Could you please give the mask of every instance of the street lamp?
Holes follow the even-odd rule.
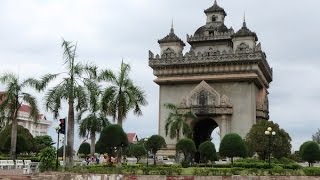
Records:
[[[148,154],[149,156],[148,151],[145,145],[145,144],[148,140],[148,137],[146,137],[146,139],[145,137],[143,141],[145,141],[143,143],[144,147],[146,150],[146,157],[147,163],[146,161],[147,164],[147,168],[148,166]]]
[[[276,132],[271,130],[273,129],[270,127],[269,126],[265,132],[265,135],[267,135],[269,140],[269,149],[268,153],[269,159],[268,158],[269,162],[269,168],[271,168],[271,145],[272,137],[276,135]]]

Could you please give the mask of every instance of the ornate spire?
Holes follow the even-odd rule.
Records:
[[[246,24],[246,18],[245,13],[244,11],[243,23],[243,27],[247,27]]]
[[[227,15],[223,8],[218,5],[217,0],[215,0],[213,6],[212,6],[204,11],[206,13],[213,13],[211,12],[219,13],[217,12],[222,13],[223,13],[225,17]]]
[[[170,29],[170,33],[166,36],[163,38],[159,40],[158,39],[158,43],[162,44],[160,43],[174,42],[178,42],[183,46],[185,46],[185,43],[174,33],[173,20],[172,18],[171,28]]]
[[[170,33],[174,34],[173,19],[172,17],[171,30],[170,28]]]
[[[255,40],[258,41],[258,38],[255,32],[253,32],[249,29],[247,28],[245,14],[244,12],[243,23],[243,25],[241,29],[234,34],[233,37],[244,37],[251,36],[255,37]]]

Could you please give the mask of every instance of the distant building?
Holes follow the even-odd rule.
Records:
[[[127,133],[127,137],[130,144],[131,143],[136,144],[139,140],[137,134],[135,133]]]
[[[34,119],[30,118],[30,106],[22,104],[18,112],[17,121],[18,119],[18,124],[29,130],[30,133],[35,137],[35,136],[39,136],[48,135],[48,128],[51,126],[52,122],[47,120],[45,116],[43,114],[39,114],[38,119],[35,121]]]

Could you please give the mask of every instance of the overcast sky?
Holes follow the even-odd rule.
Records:
[[[148,65],[148,49],[158,54],[159,50],[157,40],[168,34],[172,18],[174,22],[175,31],[185,42],[187,34],[193,34],[196,29],[205,24],[205,15],[202,11],[213,4],[213,0],[85,0],[70,0],[66,1],[54,0],[0,0],[0,73],[9,72],[14,72],[19,74],[21,78],[28,77],[37,77],[46,73],[54,73],[62,71],[62,57],[61,38],[78,43],[78,60],[95,63],[102,68],[118,69],[122,59],[132,66],[131,78],[146,91],[148,103],[150,104],[143,109],[144,116],[138,117],[130,115],[124,124],[125,131],[138,133],[140,137],[149,136],[157,133],[158,125],[158,87],[153,81],[152,69]],[[293,140],[293,145],[296,150],[302,142],[310,139],[320,126],[319,116],[320,106],[320,80],[319,39],[320,27],[320,0],[218,0],[218,4],[226,9],[227,15],[225,24],[237,30],[241,27],[244,11],[246,15],[247,27],[256,32],[268,59],[269,64],[273,68],[274,78],[269,90],[270,94],[270,118],[277,123],[289,133]],[[48,119],[52,119],[52,114],[43,110],[42,94],[37,94],[39,103],[43,112],[47,115]],[[50,128],[50,134],[55,136],[54,130]],[[63,110],[61,116],[65,116],[67,111]],[[76,142],[77,146],[81,142],[77,138]],[[189,51],[189,45],[184,49]],[[55,120],[53,127],[58,123]],[[1,91],[4,86],[0,86]]]

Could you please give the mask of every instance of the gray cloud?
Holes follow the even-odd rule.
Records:
[[[0,2],[0,64],[0,73],[7,71],[19,72],[21,77],[36,76],[49,72],[60,72],[62,62],[61,37],[78,42],[78,58],[87,62],[93,62],[103,68],[118,69],[121,59],[132,64],[131,78],[145,90],[148,97],[149,105],[144,108],[144,116],[138,117],[130,115],[124,125],[126,131],[134,131],[143,136],[157,133],[158,125],[158,86],[153,81],[152,69],[148,67],[147,51],[150,49],[155,52],[159,52],[157,41],[168,33],[173,18],[176,33],[185,41],[186,34],[193,34],[196,29],[205,23],[204,9],[212,5],[213,0],[198,1],[192,0],[167,0],[155,1],[143,0],[103,1],[97,0],[63,1],[8,0]],[[231,26],[236,30],[241,27],[244,11],[246,12],[246,20],[249,28],[257,33],[270,63],[274,70],[274,81],[271,85],[270,92],[270,112],[271,118],[289,132],[292,138],[295,150],[303,140],[308,140],[320,125],[317,114],[320,97],[318,93],[320,89],[319,70],[320,66],[318,49],[320,25],[317,19],[320,15],[318,8],[320,4],[318,0],[299,1],[285,0],[271,0],[267,1],[247,0],[234,1],[229,0],[217,1],[227,11],[226,26]],[[62,110],[62,117],[66,114],[66,110]],[[54,134],[52,128],[49,133]]]

